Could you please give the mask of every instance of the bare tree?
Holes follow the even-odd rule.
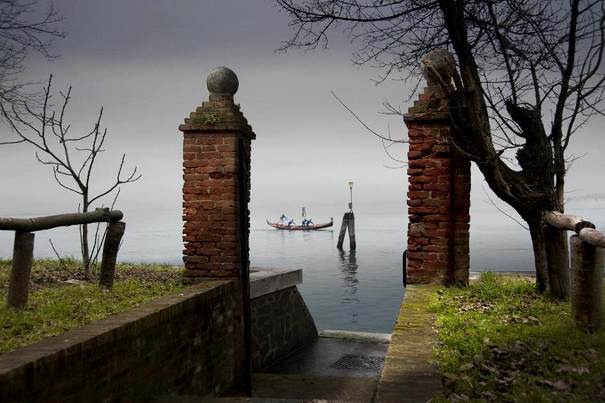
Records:
[[[0,0],[0,102],[7,109],[20,106],[27,102],[37,101],[39,93],[31,92],[27,84],[18,79],[25,68],[24,62],[32,52],[37,53],[48,59],[52,59],[56,57],[51,51],[55,39],[64,37],[65,33],[61,30],[59,26],[63,19],[57,10],[53,7],[52,2],[48,3],[44,11],[37,0]]]
[[[93,204],[114,191],[118,192],[121,185],[134,182],[141,178],[136,166],[129,174],[123,174],[126,157],[123,153],[113,182],[103,189],[93,193],[91,189],[95,181],[93,173],[96,163],[103,148],[108,133],[106,128],[101,129],[101,121],[103,114],[103,108],[101,108],[91,130],[80,135],[71,135],[70,126],[64,118],[71,98],[71,87],[65,92],[59,92],[62,104],[56,109],[52,104],[52,74],[43,90],[43,103],[37,111],[26,103],[12,106],[10,110],[0,103],[2,113],[16,135],[17,141],[27,143],[34,148],[37,161],[52,168],[54,179],[60,187],[79,196],[81,211],[86,213]],[[91,264],[99,253],[95,245],[103,243],[98,241],[98,227],[92,250],[89,246],[88,224],[83,224],[81,228],[81,246],[84,274],[86,278],[92,277]]]
[[[555,259],[547,258],[542,218],[546,211],[563,211],[566,167],[565,152],[574,133],[594,115],[603,115],[604,75],[602,70],[605,45],[605,7],[602,0],[312,0],[275,0],[288,14],[295,34],[282,48],[300,47],[313,48],[327,44],[331,28],[343,28],[358,46],[354,61],[361,64],[371,63],[385,70],[382,80],[391,75],[402,73],[408,78],[417,74],[419,61],[423,55],[437,48],[447,48],[456,55],[458,72],[454,77],[454,87],[449,90],[450,116],[454,127],[449,140],[454,150],[475,162],[496,195],[514,208],[528,225],[533,245],[538,290],[544,291],[549,285],[554,295],[566,297],[563,275],[567,264],[566,236],[561,232],[548,240],[549,251],[560,251]]]

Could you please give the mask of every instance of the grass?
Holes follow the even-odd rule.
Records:
[[[101,319],[169,293],[176,292],[184,287],[181,282],[181,270],[168,265],[146,264],[117,264],[114,288],[110,291],[101,291],[95,283],[79,281],[69,283],[65,282],[79,277],[79,262],[74,259],[64,259],[65,267],[55,260],[42,259],[34,261],[27,309],[21,312],[17,312],[7,307],[5,302],[8,288],[11,260],[0,260],[0,296],[2,300],[0,308],[0,354],[31,344],[46,337],[60,334],[67,330]]]
[[[480,280],[465,288],[440,288],[432,297],[429,309],[436,313],[436,324],[439,334],[439,344],[436,350],[436,358],[444,375],[445,395],[433,400],[440,401],[578,402],[605,401],[605,331],[587,335],[575,329],[571,317],[569,303],[561,303],[535,292],[533,283],[525,279],[486,273]]]

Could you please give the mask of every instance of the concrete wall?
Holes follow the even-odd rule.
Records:
[[[316,340],[318,333],[309,311],[301,295],[294,285],[285,289],[270,293],[252,300],[251,308],[252,312],[252,365],[254,370],[260,370],[278,362],[282,359]]]
[[[302,269],[264,269],[252,268],[250,281],[251,312],[252,354],[252,365],[254,370],[260,370],[276,363],[296,351],[314,342],[318,338],[318,333],[312,317],[296,285],[302,283]]]

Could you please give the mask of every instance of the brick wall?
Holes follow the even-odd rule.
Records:
[[[435,283],[468,282],[469,254],[470,162],[466,159],[455,155],[448,144],[449,120],[445,95],[439,85],[429,82],[423,93],[404,117],[408,130],[409,143],[408,162],[408,214],[409,218],[407,243],[408,255],[407,275],[409,283]]]
[[[232,95],[211,95],[209,101],[205,102],[192,113],[179,128],[184,134],[183,147],[183,217],[184,225],[183,232],[184,248],[185,278],[191,282],[204,278],[231,278],[239,276],[241,258],[240,193],[239,185],[242,175],[248,191],[243,193],[249,195],[250,179],[249,169],[240,170],[240,157],[247,168],[250,166],[251,140],[256,137],[240,110],[239,105],[234,104]],[[246,201],[245,218],[249,229],[249,214]],[[240,141],[243,152],[240,156]]]
[[[149,401],[165,395],[219,395],[237,388],[244,361],[241,292],[238,280],[212,280],[199,283],[177,295],[165,297],[103,320],[0,356],[0,402],[39,402]],[[294,285],[281,289],[277,289],[252,299],[252,363],[255,370],[275,364],[295,351],[315,341],[318,336],[314,322],[302,297]]]
[[[243,331],[239,281],[207,281],[190,288],[177,295],[162,298],[126,312],[0,356],[0,402],[46,402],[149,401],[165,394],[202,395],[223,393],[236,385],[242,372],[243,352]]]

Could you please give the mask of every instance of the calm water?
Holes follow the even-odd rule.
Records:
[[[401,253],[402,231],[365,228],[357,226],[357,250],[353,252],[348,251],[348,238],[343,252],[336,249],[338,229],[312,232],[267,230],[263,229],[253,230],[251,234],[251,262],[254,266],[267,267],[290,267],[303,269],[303,283],[299,288],[306,301],[319,329],[341,329],[390,333],[403,295]]]
[[[333,229],[315,232],[281,231],[270,228],[264,222],[265,214],[253,214],[250,238],[250,257],[252,266],[283,268],[302,268],[304,283],[299,287],[320,329],[337,329],[382,332],[391,332],[403,294],[401,266],[401,257],[405,242],[405,212],[387,215],[373,215],[367,211],[356,211],[357,252],[351,254],[348,250],[348,238],[345,243],[345,252],[338,252],[336,245],[341,217],[335,217]],[[530,270],[534,267],[528,232],[496,214],[485,219],[475,214],[471,227],[471,269],[476,271],[495,270]],[[160,211],[154,210],[154,220],[149,220],[149,214],[136,215],[136,211],[128,215],[126,234],[119,256],[121,261],[181,264],[182,245],[180,212],[172,210]],[[35,257],[52,257],[53,253],[47,241],[51,238],[63,256],[78,256],[78,233],[77,228],[62,228],[36,233]],[[573,212],[593,219],[599,229],[605,227],[605,209],[581,209],[576,207]],[[13,233],[0,230],[0,258],[11,257]],[[323,223],[322,217],[329,217],[333,211],[315,215],[315,221]],[[43,215],[39,213],[23,212],[22,216]]]

